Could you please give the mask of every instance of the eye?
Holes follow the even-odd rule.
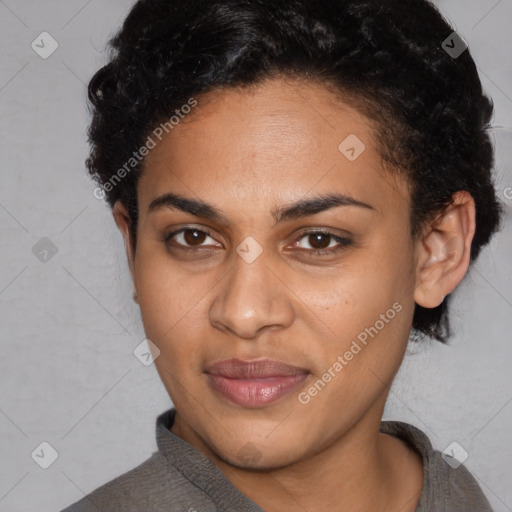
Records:
[[[352,240],[346,237],[339,236],[327,231],[310,231],[303,234],[295,243],[295,246],[303,250],[311,256],[320,255],[327,255],[339,252],[348,246],[352,244]],[[313,248],[311,249],[300,244],[301,240],[305,240],[307,244]]]
[[[163,240],[174,248],[186,250],[194,250],[194,248],[204,248],[203,244],[206,239],[210,238],[215,244],[220,245],[216,243],[211,236],[211,233],[203,229],[189,228],[180,229],[169,234]],[[175,239],[176,243],[172,243],[172,239]]]

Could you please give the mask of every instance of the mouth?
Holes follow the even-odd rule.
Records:
[[[262,407],[274,402],[295,390],[302,384],[309,375],[308,370],[287,364],[281,361],[270,359],[265,359],[246,361],[234,359],[217,362],[208,366],[205,372],[210,385],[215,392],[233,403],[244,407],[253,408]]]

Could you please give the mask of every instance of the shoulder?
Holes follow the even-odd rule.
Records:
[[[434,449],[427,435],[419,429],[410,424],[398,421],[383,421],[380,428],[381,432],[393,435],[409,443],[423,458],[423,473],[424,479],[421,497],[416,512],[427,512],[435,510],[437,512],[492,512],[491,506],[476,479],[464,465],[457,460],[456,454],[450,451],[443,454],[438,450]]]
[[[448,452],[443,455],[440,451],[432,449],[431,454],[429,468],[429,491],[430,501],[444,507],[442,510],[456,511],[469,511],[474,510],[480,512],[492,512],[491,506],[476,479],[465,466],[455,459]]]
[[[181,512],[189,510],[191,502],[203,501],[203,497],[196,487],[188,480],[159,452],[155,452],[149,459],[133,469],[119,476],[98,488],[80,500],[60,512],[146,512],[150,510],[156,512]]]

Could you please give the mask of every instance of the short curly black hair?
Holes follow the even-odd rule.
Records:
[[[476,231],[471,249],[472,262],[499,226],[503,207],[497,199],[491,174],[494,161],[493,147],[488,132],[493,111],[492,101],[484,95],[476,66],[467,48],[461,55],[450,55],[441,44],[447,39],[453,48],[453,29],[433,4],[425,0],[176,0],[139,0],[132,8],[121,28],[109,42],[109,62],[92,77],[88,88],[92,117],[88,133],[91,151],[85,164],[111,208],[118,199],[128,208],[135,250],[138,218],[137,185],[145,162],[133,159],[134,151],[143,146],[152,131],[195,97],[218,88],[251,86],[273,77],[294,77],[322,83],[337,90],[373,122],[384,162],[407,178],[411,194],[411,236],[416,237],[424,225],[448,206],[455,191],[467,190],[476,203]],[[450,334],[447,312],[448,295],[439,307],[427,309],[416,304],[412,324],[417,339],[428,336],[445,343]]]

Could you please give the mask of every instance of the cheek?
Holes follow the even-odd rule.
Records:
[[[177,333],[187,330],[188,334],[185,345],[191,346],[196,338],[193,334],[193,329],[201,325],[200,312],[204,310],[204,304],[201,300],[207,300],[209,293],[215,286],[216,280],[211,272],[200,275],[184,268],[170,259],[162,249],[150,246],[141,249],[137,256],[135,269],[136,275],[136,284],[140,309],[146,335],[155,343],[162,346],[161,350],[166,350],[169,342],[175,338]]]
[[[388,243],[375,243],[370,247],[358,249],[358,254],[327,281],[328,288],[319,293],[315,290],[310,293],[310,303],[314,303],[333,326],[337,326],[338,330],[343,328],[344,332],[336,333],[353,336],[366,327],[374,324],[397,301],[403,306],[411,301],[414,277],[411,253],[407,250],[398,251]]]
[[[402,251],[397,252],[396,239],[390,242],[383,237],[380,242],[360,250],[358,256],[327,281],[329,289],[322,289],[322,293],[310,292],[309,305],[313,304],[323,322],[328,325],[331,331],[330,336],[323,338],[319,346],[324,371],[332,366],[339,356],[345,356],[348,371],[343,371],[344,378],[337,379],[338,385],[349,386],[360,379],[368,382],[367,377],[374,381],[377,374],[386,383],[399,365],[409,336],[414,305],[411,285],[413,278],[412,252],[408,249],[407,238],[403,240]]]

